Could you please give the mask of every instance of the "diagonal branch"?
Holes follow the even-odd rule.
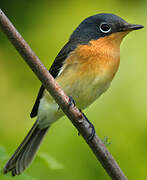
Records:
[[[67,116],[83,137],[91,149],[94,153],[96,157],[100,162],[106,171],[113,180],[127,180],[127,179],[115,160],[106,148],[100,139],[95,133],[95,135],[92,140],[89,141],[88,138],[91,133],[92,130],[90,124],[86,119],[86,116],[82,113],[74,106],[69,106],[70,102],[69,98],[64,92],[54,79],[35,54],[30,47],[23,38],[18,32],[9,20],[2,11],[0,8],[0,26],[2,30],[6,35],[26,62],[34,72],[38,78],[43,84],[44,86],[53,97]]]

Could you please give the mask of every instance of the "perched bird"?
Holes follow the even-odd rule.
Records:
[[[92,103],[103,93],[107,90],[110,85],[113,78],[117,71],[119,65],[120,59],[120,44],[123,38],[130,32],[144,27],[142,25],[130,24],[125,21],[120,17],[113,14],[106,14],[98,14],[89,17],[84,20],[80,24],[75,30],[70,37],[69,40],[61,50],[55,59],[49,71],[56,80],[60,85],[68,96],[70,96],[75,100],[76,104],[79,109],[84,109]],[[30,115],[32,118],[37,116],[37,120],[30,131],[11,158],[6,164],[4,168],[4,173],[11,171],[13,176],[18,175],[24,171],[32,161],[43,139],[52,123],[61,118],[64,114],[61,109],[59,109],[57,104],[42,84],[40,89],[34,106]]]

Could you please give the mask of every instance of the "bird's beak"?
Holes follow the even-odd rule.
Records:
[[[144,26],[136,24],[126,24],[126,25],[122,27],[122,31],[128,31],[137,30],[143,28],[144,28]]]

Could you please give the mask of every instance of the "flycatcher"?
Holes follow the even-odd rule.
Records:
[[[72,97],[75,101],[78,108],[80,109],[84,109],[92,103],[103,93],[107,90],[110,85],[113,78],[117,71],[119,65],[120,59],[120,44],[123,38],[130,32],[144,27],[142,25],[130,24],[128,23],[118,16],[111,14],[97,14],[87,18],[83,21],[80,24],[75,30],[70,37],[69,40],[61,50],[55,59],[49,71],[56,80],[60,85],[67,95]],[[7,163],[4,168],[4,173],[11,171],[13,176],[18,175],[24,171],[32,161],[39,147],[41,142],[46,134],[52,123],[61,118],[64,114],[61,109],[59,109],[57,104],[45,88],[41,85],[35,104],[30,115],[33,119],[33,117],[37,116],[37,120],[28,134]]]

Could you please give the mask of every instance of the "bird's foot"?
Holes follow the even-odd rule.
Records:
[[[85,115],[81,110],[82,109],[79,109],[82,114],[87,122],[88,122],[91,129],[92,129],[90,134],[88,138],[87,137],[87,141],[91,141],[95,135],[95,130],[94,126],[88,119]],[[78,134],[80,137],[80,132]]]
[[[69,97],[69,101],[68,104],[69,102],[69,107],[73,105],[74,107],[76,104],[73,98],[71,97],[73,96],[67,96]],[[60,106],[58,106],[58,110],[60,110]]]
[[[91,129],[92,129],[90,134],[87,140],[90,141],[92,140],[95,135],[95,130],[94,126],[88,119],[85,115],[86,114],[82,113],[84,117],[89,124]]]
[[[71,97],[73,96],[68,96],[69,98],[69,106],[73,106],[71,105],[75,106],[76,105],[75,100]]]

